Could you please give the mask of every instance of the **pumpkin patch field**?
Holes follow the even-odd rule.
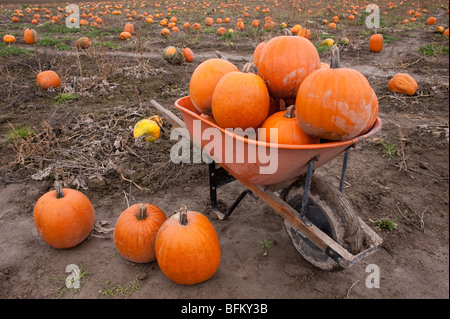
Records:
[[[0,0],[0,297],[4,299],[224,299],[413,299],[449,299],[449,8],[446,0],[314,0],[114,0],[110,1]],[[370,130],[378,117],[383,125],[379,132],[351,147],[342,195],[359,218],[383,240],[379,248],[347,269],[327,271],[314,266],[298,253],[285,227],[284,220],[263,199],[247,195],[226,220],[219,219],[211,208],[208,164],[203,162],[175,163],[170,154],[178,140],[170,139],[174,126],[156,106],[160,105],[182,119],[174,102],[189,95],[200,116],[222,127],[243,128],[278,127],[286,144],[311,144],[352,139]],[[312,179],[319,178],[338,190],[344,154],[315,170]],[[238,180],[217,188],[218,207],[225,211],[246,188]],[[331,99],[339,105],[335,110],[326,107]]]

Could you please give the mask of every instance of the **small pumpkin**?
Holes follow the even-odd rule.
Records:
[[[318,137],[314,137],[306,134],[300,126],[295,116],[294,109],[295,111],[295,105],[291,105],[284,111],[280,111],[268,117],[261,126],[260,134],[258,139],[270,143],[273,138],[271,135],[271,128],[276,129],[277,135],[275,139],[278,144],[292,144],[296,145],[311,144],[317,144],[321,141]]]
[[[166,277],[178,284],[185,285],[194,285],[205,281],[211,278],[216,272],[220,264],[221,254],[219,239],[213,225],[202,213],[193,211],[188,211],[185,205],[180,211],[173,214],[163,223],[158,231],[156,239],[156,259],[159,267]]]
[[[127,32],[131,34],[133,34],[135,30],[134,27],[135,26],[131,23],[126,23],[124,27],[123,32]]]
[[[321,46],[329,46],[329,47],[333,46],[335,42],[334,39],[330,38],[326,38],[328,39],[323,40],[321,44]]]
[[[161,35],[163,36],[167,36],[170,35],[170,30],[167,28],[163,28],[161,31]]]
[[[3,41],[6,43],[11,44],[15,42],[16,40],[16,38],[12,35],[6,35],[3,37]]]
[[[59,75],[55,72],[51,70],[46,70],[48,71],[43,71],[38,74],[37,77],[37,82],[40,88],[44,89],[45,90],[49,89],[50,87],[55,88],[59,87],[61,83],[61,81]]]
[[[298,31],[297,36],[300,36],[306,38],[306,39],[310,39],[311,35],[311,31],[308,29],[302,28],[302,29]]]
[[[145,135],[145,141],[149,142],[153,142],[159,138],[161,134],[162,121],[161,118],[155,115],[149,118],[143,119],[138,121],[135,125],[133,129],[133,137],[138,138],[143,135]]]
[[[213,58],[205,61],[198,65],[191,76],[189,88],[191,99],[195,108],[202,113],[211,113],[211,108],[212,96],[215,88],[220,79],[229,72],[240,70],[233,64],[226,60],[218,58]]]
[[[184,58],[187,63],[189,63],[193,62],[194,58],[194,54],[192,50],[190,48],[186,47],[185,46],[182,50],[183,52]]]
[[[205,25],[208,26],[212,26],[213,24],[213,19],[210,17],[206,17],[205,20]]]
[[[378,99],[367,78],[358,71],[348,68],[340,68],[339,50],[336,45],[331,49],[332,56],[330,68],[322,68],[310,74],[301,85],[297,94],[295,111],[298,122],[306,134],[332,140],[349,140],[361,134],[368,128],[372,127],[378,114]]]
[[[383,48],[384,43],[384,39],[383,35],[379,34],[375,34],[371,36],[369,40],[369,48],[371,52],[381,52]]]
[[[217,84],[212,96],[212,113],[214,118],[218,125],[224,128],[230,128],[234,129],[239,128],[243,130],[250,128],[256,129],[261,125],[268,115],[270,105],[269,92],[262,78],[256,74],[249,72],[251,65],[249,62],[244,68],[243,72],[238,71],[230,72],[223,76]]]
[[[125,31],[120,34],[120,39],[122,40],[126,40],[131,38],[132,36],[132,34],[128,32]]]
[[[226,33],[226,29],[223,27],[219,27],[217,30],[217,35],[221,36]]]
[[[145,203],[139,203],[131,206],[122,212],[117,220],[114,232],[114,242],[117,249],[124,258],[130,261],[138,263],[146,263],[156,260],[156,236],[159,229],[167,218],[164,212],[158,207],[154,205]]]
[[[91,202],[84,194],[76,190],[68,188],[63,188],[59,182],[55,182],[55,189],[46,193],[39,198],[34,207],[33,216],[36,228],[39,234],[46,243],[55,248],[60,249],[65,249],[77,246],[87,238],[93,229],[95,218],[95,213]]]
[[[88,49],[91,45],[92,44],[90,39],[87,37],[82,37],[78,39],[77,39],[76,43],[76,47],[80,49]]]
[[[24,40],[26,44],[33,45],[37,43],[37,34],[35,30],[30,28],[27,28],[24,32]]]
[[[163,51],[163,58],[170,63],[175,64],[180,64],[184,62],[184,57],[182,49],[172,46],[167,46]]]
[[[438,20],[434,17],[429,17],[426,21],[426,25],[430,26],[435,24],[437,21]]]
[[[402,94],[410,95],[414,95],[418,88],[418,85],[414,78],[408,74],[404,73],[398,73],[389,81],[388,85],[388,89],[390,92],[394,92]]]

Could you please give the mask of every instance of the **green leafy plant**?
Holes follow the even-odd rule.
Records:
[[[386,218],[380,218],[376,220],[369,219],[370,222],[372,223],[380,230],[386,231],[388,233],[396,229],[397,229],[397,222],[396,224],[393,220]]]
[[[263,251],[263,256],[267,256],[268,254],[268,249],[272,247],[273,242],[271,241],[265,240],[263,241],[258,241],[258,244],[259,242],[261,248]]]
[[[35,134],[35,133],[33,130],[26,126],[22,126],[20,127],[12,128],[7,134],[9,140],[12,141],[15,139],[19,138],[24,139],[28,138]]]
[[[386,155],[390,158],[393,158],[395,154],[395,147],[394,143],[389,142],[389,143],[383,141],[382,140],[380,144],[383,146],[385,154]]]
[[[219,37],[219,40],[225,41],[228,44],[233,44],[233,42],[232,41],[234,32],[231,32],[227,31]]]
[[[29,56],[34,54],[34,51],[29,49],[26,49],[15,46],[8,46],[2,43],[0,46],[0,56],[4,57],[7,56],[18,56],[20,55]]]
[[[52,101],[56,103],[54,104],[68,103],[73,100],[76,100],[78,97],[78,95],[71,93],[61,93],[54,97]]]
[[[441,55],[446,54],[448,55],[449,53],[449,47],[443,45],[429,44],[427,45],[422,46],[418,49],[421,54],[429,56]]]

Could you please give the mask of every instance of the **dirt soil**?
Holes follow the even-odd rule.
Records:
[[[170,140],[170,126],[165,120],[165,133],[154,143],[134,142],[131,129],[137,120],[157,113],[150,103],[151,98],[179,115],[173,105],[175,100],[188,94],[189,79],[197,65],[219,50],[240,68],[250,59],[256,42],[238,38],[233,45],[217,44],[213,36],[197,43],[188,43],[196,55],[192,64],[170,65],[160,57],[160,52],[171,40],[149,40],[142,44],[144,54],[132,54],[125,48],[104,53],[99,48],[78,55],[74,52],[39,49],[38,56],[1,58],[0,94],[1,171],[0,182],[0,298],[203,298],[370,299],[449,298],[449,55],[428,57],[416,51],[427,43],[442,43],[439,38],[422,30],[410,30],[411,40],[387,43],[381,54],[370,53],[367,48],[367,37],[361,36],[356,46],[354,37],[350,46],[341,49],[342,65],[357,69],[368,78],[379,98],[383,128],[376,138],[357,144],[350,154],[344,194],[356,212],[383,240],[381,247],[373,254],[345,270],[324,271],[314,267],[299,255],[286,232],[282,218],[268,208],[263,201],[247,196],[227,220],[218,220],[209,208],[207,164],[175,164],[170,161],[170,150],[175,141]],[[182,286],[172,282],[161,272],[156,261],[144,264],[129,263],[116,251],[111,231],[121,212],[129,206],[141,202],[149,202],[158,206],[169,216],[183,205],[205,214],[212,222],[218,234],[222,253],[221,263],[215,275],[207,281],[194,286]],[[65,250],[53,249],[38,236],[33,219],[33,208],[38,198],[51,189],[56,175],[69,187],[78,188],[92,201],[99,227],[79,246]],[[389,93],[386,82],[396,72],[407,72],[417,80],[419,89],[415,96],[407,97]],[[36,70],[40,68],[57,69],[63,80],[62,88],[52,92],[39,90],[35,85]],[[337,188],[343,156],[315,171],[315,176],[323,178]],[[63,290],[68,264],[82,265],[84,272],[79,291]],[[230,205],[245,188],[237,181],[218,189],[218,196],[222,205]],[[7,135],[12,127],[28,125],[36,134],[31,139],[12,142]],[[379,288],[368,288],[366,267],[371,264],[379,266],[381,279]],[[379,229],[371,221],[389,217],[398,227],[389,233]],[[63,90],[76,92],[80,98],[57,105],[53,99]],[[265,240],[273,242],[265,256],[259,242]],[[329,52],[321,54],[322,61],[328,62]]]

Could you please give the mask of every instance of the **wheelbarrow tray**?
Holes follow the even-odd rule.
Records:
[[[307,170],[308,163],[311,159],[315,159],[314,167],[319,168],[338,156],[349,147],[356,143],[364,140],[379,132],[382,126],[381,120],[378,118],[373,126],[367,133],[347,141],[327,142],[318,144],[298,145],[276,144],[260,141],[236,134],[217,125],[211,117],[207,118],[201,115],[195,108],[189,96],[176,100],[175,105],[181,113],[184,122],[193,140],[203,148],[207,147],[211,151],[208,155],[222,166],[226,165],[238,179],[244,179],[256,185],[269,185],[278,184],[304,174]],[[210,128],[215,128],[221,132],[221,138],[218,142],[204,137],[203,132]],[[276,162],[277,168],[273,170],[268,166],[275,163],[267,163],[267,154],[276,154],[272,152],[277,152]],[[232,160],[226,159],[226,153],[230,150],[225,148],[227,143],[234,146],[234,150],[239,150],[239,154],[233,154]],[[266,153],[265,157],[256,156],[256,158],[251,154],[258,154],[258,148],[264,148]],[[270,173],[264,172],[264,168],[273,171]],[[238,155],[243,162],[236,161]],[[247,159],[256,159],[251,161]]]
[[[183,121],[155,101],[151,101],[154,107],[164,114],[164,115],[174,127],[186,127],[193,142],[204,149],[212,140],[204,139],[202,135],[196,136],[195,128],[201,133],[210,128],[215,128],[221,132],[223,144],[226,138],[236,141],[242,148],[246,155],[252,147],[261,146],[278,152],[278,168],[273,174],[261,174],[260,167],[266,164],[256,160],[255,164],[250,162],[236,163],[230,162],[224,163],[224,150],[222,146],[221,152],[217,152],[222,156],[213,153],[209,154],[221,167],[248,189],[252,193],[262,200],[279,214],[290,227],[289,235],[298,251],[305,257],[300,250],[297,243],[299,239],[310,243],[315,247],[334,261],[338,268],[347,268],[370,255],[380,247],[382,240],[361,218],[357,217],[357,223],[364,235],[364,249],[354,255],[315,225],[302,218],[301,214],[278,195],[277,191],[289,185],[306,172],[306,180],[311,174],[311,164],[314,163],[316,168],[324,165],[354,144],[372,136],[381,130],[382,123],[379,117],[368,132],[351,140],[307,145],[286,145],[266,143],[237,135],[220,127],[210,118],[206,118],[195,109],[189,96],[176,100],[175,105],[182,114]],[[318,264],[319,268],[330,270],[330,268],[323,268]],[[303,197],[307,199],[306,192]],[[194,125],[200,125],[197,129]]]

